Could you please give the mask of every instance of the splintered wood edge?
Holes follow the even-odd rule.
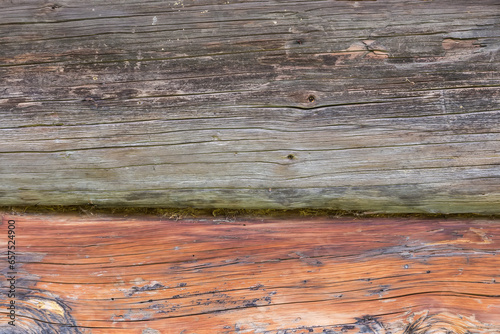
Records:
[[[117,207],[113,207],[93,205],[65,205],[43,206],[28,206],[0,206],[0,213],[9,214],[54,214],[58,215],[62,214],[88,216],[120,216],[124,217],[137,216],[151,216],[172,219],[204,218],[221,217],[233,219],[237,218],[241,219],[250,218],[299,218],[314,217],[335,218],[346,217],[369,218],[417,218],[424,219],[428,218],[469,219],[477,218],[496,219],[500,219],[500,214],[464,213],[455,213],[451,214],[437,213],[390,213],[325,209],[306,208],[298,209],[242,209],[222,208],[224,207],[203,209],[188,207],[177,208],[169,207],[132,207],[125,206]]]

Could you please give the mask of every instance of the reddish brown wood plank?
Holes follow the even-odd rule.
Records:
[[[2,275],[7,276],[6,256],[8,221],[15,220],[16,260],[16,332],[7,323],[8,286],[2,278],[1,309],[1,333],[239,333],[370,333],[375,334],[500,333],[500,223],[492,220],[410,219],[368,219],[340,218],[336,219],[238,220],[203,219],[174,221],[151,217],[9,215],[4,214],[0,230]]]

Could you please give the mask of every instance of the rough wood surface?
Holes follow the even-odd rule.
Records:
[[[15,220],[17,253],[16,278],[17,332],[12,331],[2,314],[0,333],[70,334],[75,333],[136,333],[140,334],[179,333],[246,333],[401,334],[499,334],[500,327],[500,221],[476,220],[470,221],[450,220],[366,219],[223,220],[207,219],[173,221],[149,218],[85,217],[4,215],[0,226],[1,268],[3,276],[9,270],[4,252],[7,242],[7,221]],[[6,314],[8,283],[1,279],[0,312]]]
[[[225,0],[117,1],[22,0],[0,2],[0,205],[60,205],[81,204],[188,207],[273,208],[295,208],[306,207],[393,212],[466,212],[499,213],[500,203],[500,65],[500,4],[498,0],[267,1]]]

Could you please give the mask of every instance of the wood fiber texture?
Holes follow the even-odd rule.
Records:
[[[286,1],[181,0],[161,1],[116,0],[104,1],[72,1],[19,0],[0,2],[0,205],[79,205],[224,208],[320,208],[385,212],[500,213],[500,55],[500,2],[496,0],[470,0]]]
[[[324,333],[329,334],[499,334],[500,327],[500,223],[492,220],[324,219],[262,220],[189,219],[177,221],[143,217],[139,218],[3,215],[0,230],[0,247],[5,250],[8,220],[14,220],[16,228],[16,302],[17,308],[16,331],[7,325],[6,314],[8,283],[2,278],[0,289],[0,333],[68,334],[81,333],[103,334],[124,333],[150,334],[235,333],[288,334]],[[0,268],[5,275],[8,264],[2,251]]]

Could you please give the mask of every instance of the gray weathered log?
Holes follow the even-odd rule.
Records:
[[[63,1],[25,0],[0,2],[0,205],[45,205],[94,204],[115,206],[216,207],[247,208],[294,208],[307,207],[386,212],[500,213],[500,2],[496,0],[425,1],[393,0],[365,1],[237,1],[227,0],[116,1]]]

